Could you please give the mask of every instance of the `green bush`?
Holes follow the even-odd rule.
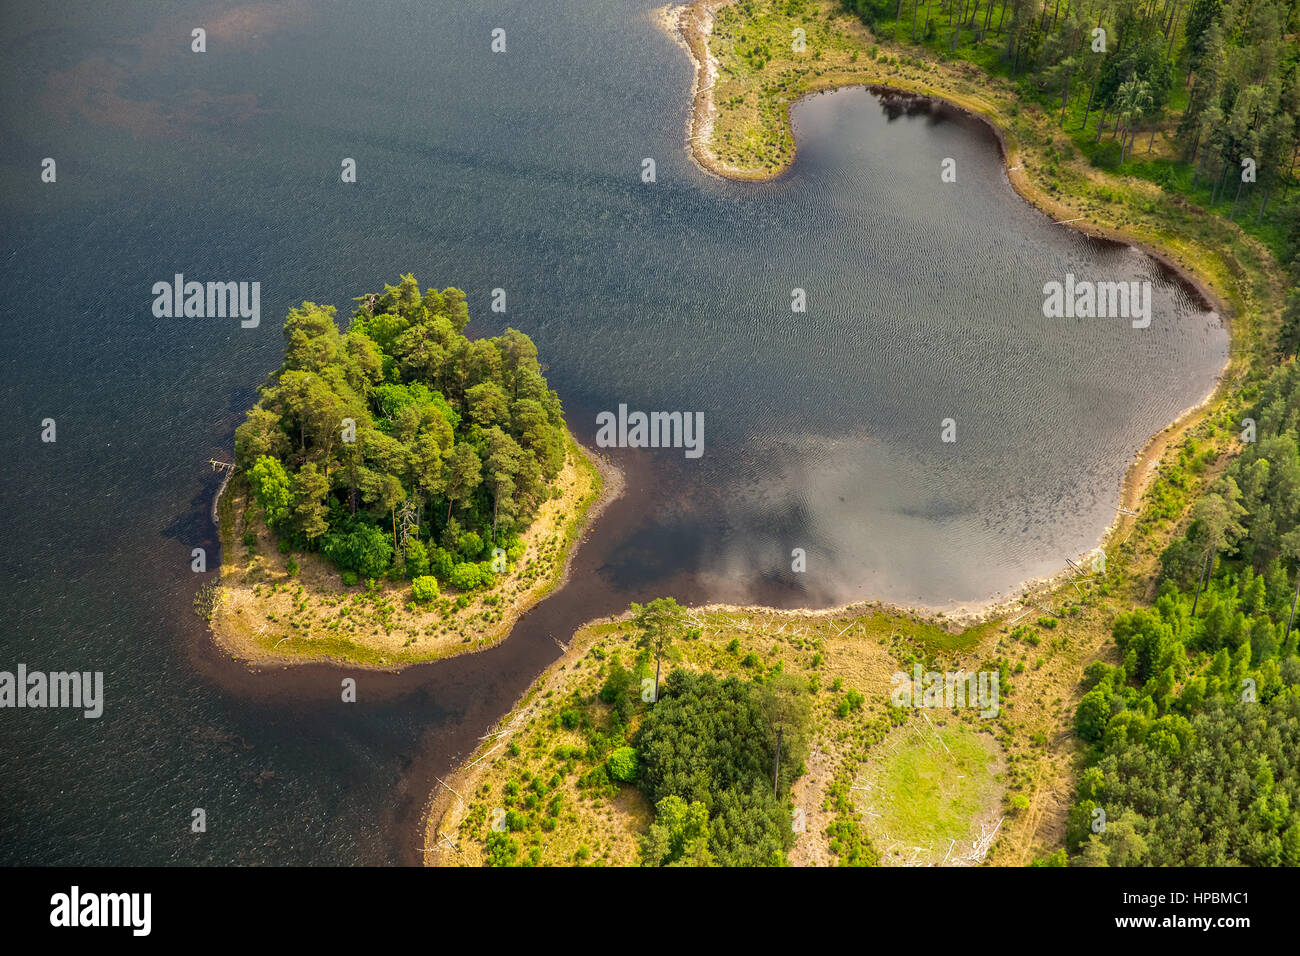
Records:
[[[436,578],[428,575],[423,575],[412,579],[412,592],[415,600],[421,603],[428,603],[438,598],[441,593]]]
[[[628,745],[616,749],[611,753],[607,761],[609,776],[616,781],[625,782],[631,782],[635,780],[639,772],[639,764],[636,750]]]
[[[448,581],[457,562],[454,555],[449,551],[441,547],[436,547],[430,556],[429,565],[429,572],[436,576],[441,581]]]
[[[1076,731],[1080,737],[1089,742],[1095,742],[1101,739],[1111,715],[1111,694],[1109,686],[1102,684],[1084,694],[1076,713]]]
[[[424,543],[417,539],[410,539],[406,544],[405,567],[406,575],[412,579],[429,574],[430,566],[428,552]]]
[[[620,726],[625,725],[635,710],[636,698],[634,694],[635,682],[635,675],[616,661],[612,664],[608,675],[599,693],[600,699],[611,706],[615,725]]]
[[[460,535],[457,545],[457,549],[462,557],[467,560],[477,559],[483,551],[483,539],[476,532],[468,532]]]
[[[461,591],[469,591],[479,586],[481,582],[481,571],[478,565],[464,561],[453,568],[449,577],[449,582],[454,589]]]
[[[365,578],[378,578],[392,561],[393,553],[392,541],[386,533],[374,525],[359,523],[350,531],[343,533],[332,533],[323,535],[321,552],[341,570],[352,571]]]
[[[486,843],[488,862],[490,866],[498,867],[511,866],[518,853],[518,843],[504,833],[493,831],[488,836]]]
[[[358,582],[358,577],[356,573],[352,571],[344,571],[342,574],[342,581],[345,586],[350,587],[355,587]]]

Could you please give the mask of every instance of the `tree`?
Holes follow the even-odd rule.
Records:
[[[289,453],[289,442],[281,427],[281,417],[271,410],[259,406],[249,411],[245,421],[237,427],[235,434],[235,459],[237,467],[246,469],[260,457],[268,457],[281,460]]]
[[[1136,135],[1136,127],[1140,120],[1153,106],[1153,98],[1147,82],[1133,76],[1119,86],[1116,99],[1116,106],[1119,115],[1117,121],[1116,132],[1121,138],[1121,148],[1120,163],[1124,161],[1126,152]]]
[[[633,625],[640,633],[638,645],[649,650],[654,654],[656,664],[654,701],[658,702],[661,659],[684,629],[684,611],[674,598],[656,598],[644,606],[633,603],[631,607]]]
[[[1295,561],[1296,571],[1296,588],[1292,600],[1287,623],[1283,637],[1283,644],[1288,640],[1295,620],[1297,605],[1300,601],[1300,527],[1285,535],[1283,545],[1287,552],[1289,557]]]
[[[248,473],[249,484],[259,504],[265,512],[267,524],[273,528],[279,528],[289,516],[293,501],[293,494],[289,477],[280,461],[264,454],[258,458]]]
[[[689,803],[674,795],[669,795],[660,800],[656,806],[655,819],[642,843],[642,861],[645,866],[710,866],[714,862],[709,849],[710,833],[708,808],[698,801]]]
[[[763,688],[761,699],[769,728],[775,732],[775,738],[772,742],[773,756],[773,795],[779,797],[781,760],[783,748],[787,755],[787,766],[798,766],[807,756],[811,703],[809,699],[807,682],[798,677],[781,672],[775,675]]]
[[[467,502],[481,481],[482,467],[477,453],[467,444],[460,443],[455,445],[444,466],[443,485],[448,504],[447,513],[447,521],[451,520],[452,510],[455,504]]]
[[[498,427],[494,426],[486,431],[486,472],[484,482],[493,496],[492,541],[496,540],[497,524],[503,508],[508,519],[513,519],[517,511],[515,499],[516,484],[514,478],[519,471],[523,453],[517,442]]]
[[[332,532],[322,537],[322,552],[341,569],[354,571],[364,578],[378,578],[388,567],[393,557],[393,547],[388,535],[374,525],[362,523],[345,533]]]
[[[336,310],[331,306],[319,306],[311,302],[304,302],[301,307],[291,309],[282,330],[286,343],[284,368],[317,373],[339,363],[342,352],[342,340],[335,320]]]
[[[1194,509],[1194,519],[1201,529],[1204,541],[1204,554],[1205,562],[1192,607],[1194,616],[1204,582],[1211,572],[1215,555],[1229,543],[1245,533],[1239,519],[1246,513],[1240,504],[1240,492],[1233,480],[1229,477],[1224,484],[1224,494],[1208,494],[1198,501]]]
[[[326,498],[329,492],[329,481],[314,463],[306,463],[293,477],[291,484],[292,513],[291,528],[313,543],[328,531]]]
[[[793,843],[789,798],[774,796],[767,780],[772,760],[771,745],[774,735],[766,719],[759,685],[732,677],[720,680],[708,673],[694,673],[679,667],[667,676],[659,702],[648,710],[632,742],[640,759],[639,785],[653,804],[673,795],[688,805],[697,801],[707,809],[711,835],[708,848],[718,865],[778,865],[784,862],[784,853]]]
[[[624,782],[634,781],[638,773],[638,762],[636,750],[632,747],[624,746],[613,750],[607,760],[608,773],[613,780]]]
[[[1102,684],[1085,694],[1078,708],[1076,718],[1076,733],[1086,741],[1095,742],[1101,739],[1111,715],[1111,692],[1109,686]]]

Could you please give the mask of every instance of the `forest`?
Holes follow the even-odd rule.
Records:
[[[381,293],[361,296],[345,332],[339,330],[334,307],[307,302],[291,310],[284,325],[285,356],[235,434],[236,464],[284,550],[317,550],[337,566],[348,585],[389,574],[416,578],[418,600],[436,596],[438,581],[463,591],[488,583],[523,553],[519,535],[545,500],[566,459],[568,438],[560,401],[543,376],[534,342],[513,328],[491,339],[470,339],[463,333],[469,321],[465,295],[459,288],[421,291],[414,277],[407,275]]]
[[[1091,748],[1069,817],[1066,848],[1071,862],[1081,865],[1300,865],[1300,667],[1295,616],[1300,589],[1300,370],[1291,362],[1266,380],[1248,413],[1258,431],[1194,506],[1187,531],[1164,550],[1159,595],[1154,607],[1121,614],[1113,627],[1120,663],[1093,662],[1084,673],[1087,690],[1076,712],[1076,732]]]
[[[923,46],[936,59],[964,59],[1017,84],[1020,96],[1058,114],[1057,123],[1095,167],[1152,181],[1166,191],[1231,220],[1265,243],[1289,272],[1291,283],[1281,347],[1294,355],[1300,341],[1300,186],[1296,174],[1300,148],[1300,5],[1294,0],[983,0],[842,0],[844,7],[860,16],[879,37]]]

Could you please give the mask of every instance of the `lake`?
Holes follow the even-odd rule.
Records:
[[[1094,546],[1113,517],[1125,468],[1146,439],[1211,390],[1228,352],[1220,319],[1146,254],[1056,226],[1013,194],[991,131],[948,108],[908,109],[858,88],[812,97],[794,107],[798,161],[774,183],[726,182],[694,165],[684,141],[692,67],[684,51],[654,25],[648,3],[181,3],[119,2],[109,10],[19,1],[5,9],[0,154],[5,356],[0,669],[103,670],[108,703],[97,721],[66,711],[0,711],[2,863],[414,863],[420,811],[431,787],[513,703],[581,622],[666,592],[682,600],[825,607],[868,598],[945,608],[1005,595]],[[282,353],[282,316],[304,298],[339,306],[403,274],[468,291],[474,335],[514,326],[533,336],[577,438],[591,445],[597,412],[627,408],[704,413],[705,454],[691,460],[679,449],[613,451],[628,483],[577,555],[570,584],[527,616],[500,648],[391,675],[361,674],[357,705],[339,704],[339,670],[321,665],[251,673],[217,653],[190,605],[203,577],[190,572],[192,547],[219,553],[208,511],[219,480],[206,461],[231,456],[234,429]],[[196,280],[261,282],[261,321],[154,318],[150,288],[178,272]],[[1044,318],[1043,284],[1067,276],[1151,283],[1154,320]],[[191,29],[205,27],[207,52],[191,53]],[[42,158],[57,160],[57,182],[41,183]],[[507,313],[488,311],[495,288],[506,289]],[[342,159],[356,159],[357,182],[340,182]],[[489,51],[494,27],[506,29],[507,52]],[[191,810],[202,807],[208,832],[190,832]],[[56,419],[57,442],[40,441],[43,419]],[[939,182],[943,160],[955,159],[956,183]],[[790,571],[794,548],[806,551],[807,571]],[[655,159],[656,182],[641,182],[643,159]],[[791,311],[793,289],[805,291],[806,312]]]

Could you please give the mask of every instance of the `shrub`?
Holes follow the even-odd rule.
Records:
[[[392,542],[387,534],[376,526],[368,524],[359,524],[347,533],[332,533],[323,535],[321,552],[341,570],[352,571],[365,578],[378,578],[391,562],[393,554]]]
[[[471,531],[460,535],[457,544],[457,550],[465,559],[470,560],[479,557],[483,550],[483,539],[476,533]]]
[[[412,579],[412,592],[415,600],[421,603],[428,603],[439,597],[440,591],[436,578],[428,575],[422,575]]]
[[[599,693],[600,699],[612,707],[615,725],[625,725],[634,711],[635,703],[633,691],[635,680],[633,673],[616,661],[611,667],[609,674]]]
[[[436,547],[430,556],[429,563],[429,572],[436,576],[441,581],[447,581],[457,563],[453,554],[444,548]]]
[[[639,771],[639,764],[636,750],[628,745],[615,749],[608,758],[608,773],[612,779],[622,782],[630,782],[636,779]]]
[[[481,571],[478,565],[464,561],[453,568],[449,577],[449,582],[453,588],[462,591],[471,591],[481,583]]]
[[[1108,685],[1101,684],[1084,694],[1076,713],[1076,731],[1080,737],[1089,742],[1095,742],[1101,739],[1111,715],[1111,693]]]
[[[1084,672],[1083,681],[1087,689],[1091,689],[1110,677],[1111,670],[1110,666],[1103,661],[1094,661],[1085,668]]]
[[[405,567],[406,575],[412,579],[430,574],[430,565],[428,551],[424,543],[415,538],[406,543]]]
[[[286,569],[289,576],[294,578],[299,572],[299,565],[295,558],[291,555],[287,558],[286,565]]]
[[[502,867],[511,865],[518,853],[518,843],[504,833],[494,831],[489,834],[486,845],[489,866]]]
[[[583,790],[591,791],[592,796],[612,796],[617,792],[617,788],[610,782],[606,763],[600,763],[578,780],[578,787]]]
[[[350,587],[355,587],[358,582],[358,577],[356,573],[352,571],[344,571],[342,574],[342,581],[345,586]]]

